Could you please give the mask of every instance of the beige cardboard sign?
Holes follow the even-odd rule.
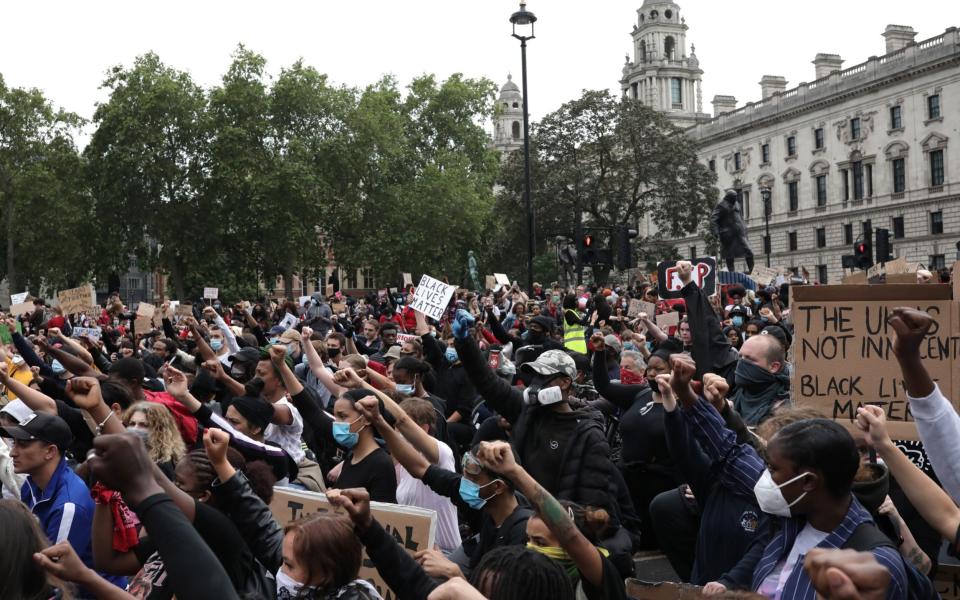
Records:
[[[755,266],[749,275],[749,277],[761,287],[765,287],[771,284],[780,274],[779,269],[761,266]]]
[[[182,303],[182,302],[176,306],[175,311],[175,315],[179,317],[193,317],[193,308],[192,304],[188,303]]]
[[[403,287],[407,287],[412,285],[412,274],[407,272],[403,272],[405,273],[402,273],[403,283]]]
[[[631,318],[637,317],[641,311],[641,305],[642,301],[638,299],[631,299],[629,303],[628,308],[627,316]]]
[[[137,316],[142,317],[152,318],[156,312],[156,308],[154,305],[144,302],[139,302],[137,310]]]
[[[485,278],[485,289],[492,290],[497,286],[497,282],[495,277],[488,274]]]
[[[61,308],[65,314],[74,314],[89,311],[91,306],[97,306],[95,291],[92,285],[88,284],[79,287],[60,291],[58,293],[58,299]]]
[[[35,307],[33,302],[22,302],[22,303],[11,305],[9,313],[14,317],[18,317],[32,312]]]
[[[134,326],[136,333],[143,334],[148,333],[153,327],[153,322],[151,317],[141,316],[137,316],[134,322]]]
[[[672,327],[678,327],[680,320],[680,314],[674,311],[670,311],[656,316],[656,325],[665,333],[669,334],[668,330]]]
[[[640,312],[646,314],[650,318],[654,318],[656,315],[656,305],[650,302],[642,301],[640,307]]]
[[[433,548],[435,539],[436,525],[436,512],[411,506],[375,502],[370,502],[370,513],[384,528],[411,556],[418,551]],[[327,500],[325,494],[297,490],[281,487],[275,487],[270,509],[276,521],[282,527],[303,517],[317,513],[344,512],[333,507]],[[370,582],[385,599],[393,597],[386,585],[364,550],[362,565],[359,572],[359,577]]]
[[[886,321],[895,307],[908,306],[928,312],[936,323],[920,349],[921,357],[931,376],[957,407],[957,395],[954,389],[953,366],[960,351],[960,337],[956,336],[958,321],[950,286],[931,285],[797,286],[792,291],[791,313],[794,326],[792,395],[796,404],[815,408],[827,416],[853,429],[857,407],[867,404],[877,405],[885,410],[892,439],[917,439],[917,431],[910,411],[902,376],[893,351],[894,332]]]

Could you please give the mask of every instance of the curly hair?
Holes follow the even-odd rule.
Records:
[[[134,404],[125,410],[122,416],[123,425],[128,426],[134,413],[140,412],[145,413],[149,429],[148,449],[151,460],[158,463],[170,461],[176,464],[186,453],[186,447],[173,419],[166,407],[157,403],[142,401]]]

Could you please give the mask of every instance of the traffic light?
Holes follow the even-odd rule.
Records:
[[[864,270],[868,269],[873,263],[871,253],[867,244],[861,240],[857,240],[854,244],[854,257],[856,268]]]
[[[582,264],[592,264],[596,262],[597,258],[597,253],[595,245],[595,237],[591,234],[585,234],[582,238],[581,242],[582,254]]]
[[[876,263],[885,263],[892,260],[889,230],[884,228],[876,228]]]
[[[625,226],[619,226],[615,232],[616,264],[617,269],[624,270],[632,268],[636,266],[635,259],[631,244],[631,239],[637,236],[638,232]]]

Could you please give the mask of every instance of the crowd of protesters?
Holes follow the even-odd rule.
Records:
[[[626,288],[513,286],[457,292],[439,322],[411,308],[414,288],[359,297],[314,294],[310,299],[198,304],[189,311],[163,303],[150,327],[114,294],[93,314],[67,315],[37,299],[32,312],[3,320],[0,374],[0,599],[119,598],[378,599],[383,592],[359,576],[363,550],[397,599],[623,599],[638,550],[661,550],[682,580],[702,586],[704,595],[792,600],[937,597],[932,583],[944,538],[953,553],[960,543],[960,417],[921,364],[919,346],[934,322],[921,310],[897,309],[890,318],[896,359],[933,474],[919,470],[890,439],[881,408],[858,409],[858,435],[791,399],[790,285],[749,290],[735,284],[710,297],[691,281],[691,264],[680,262],[681,299],[662,301],[655,285],[641,282]],[[370,501],[414,506],[436,512],[436,545],[409,555],[371,514]],[[268,507],[276,488],[321,492],[340,510],[279,524]],[[659,315],[679,311],[676,326],[657,326]],[[636,313],[637,299],[656,310]]]

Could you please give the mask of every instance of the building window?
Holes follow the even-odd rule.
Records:
[[[792,157],[796,156],[796,140],[795,136],[787,136],[787,153],[788,157]]]
[[[853,231],[851,222],[843,225],[843,236],[844,244],[847,245],[853,244]]]
[[[763,253],[768,256],[771,252],[771,241],[770,236],[766,235],[762,237],[763,241]]]
[[[938,94],[928,96],[927,101],[928,115],[928,119],[935,119],[940,118],[941,114],[940,98]]]
[[[826,175],[818,175],[816,178],[816,198],[818,207],[822,207],[826,205],[827,201],[827,186]]]
[[[823,264],[817,266],[817,274],[818,282],[822,285],[826,285],[828,282],[828,274],[827,265]]]
[[[853,200],[861,200],[864,196],[863,166],[861,161],[857,161],[852,163],[851,162],[853,183]]]
[[[734,153],[734,167],[736,171],[740,171],[742,167],[742,159],[740,151]]]
[[[708,163],[708,167],[710,171],[715,172],[716,172],[716,163],[715,159],[710,159]]]
[[[137,290],[141,288],[142,283],[140,277],[131,277],[127,279],[127,290]]]
[[[742,201],[742,209],[743,215],[745,219],[750,219],[750,195],[749,191],[745,190],[741,192]]]
[[[849,186],[848,169],[841,169],[840,172],[842,178],[843,186],[843,201],[846,202],[849,198]]]
[[[866,197],[873,197],[873,186],[872,171],[873,167],[870,163],[865,166]]]
[[[647,60],[647,55],[646,42],[641,40],[640,45],[640,58],[641,62],[646,62]]]
[[[697,257],[697,246],[693,245],[689,247],[689,253],[690,259],[691,261],[696,259]]]
[[[903,193],[905,190],[905,158],[897,158],[892,161],[893,179],[893,193]]]
[[[943,234],[943,218],[942,211],[935,211],[930,213],[930,233],[934,235]]]
[[[816,238],[816,242],[817,248],[822,248],[826,247],[826,233],[825,228],[822,227],[815,230]]]
[[[375,284],[373,274],[373,268],[367,267],[362,269],[363,287],[370,289],[375,288]]]
[[[816,128],[814,132],[815,149],[820,149],[824,148],[824,132],[823,128]]]
[[[520,126],[520,122],[515,120],[512,124],[512,135],[513,139],[518,139],[521,137],[520,130],[521,132]]]
[[[672,36],[668,36],[665,38],[664,45],[665,57],[669,60],[673,59],[675,44],[674,38]]]
[[[893,235],[894,239],[902,239],[905,237],[904,220],[904,216],[893,217]]]
[[[861,131],[860,122],[860,118],[852,118],[850,121],[850,129],[851,139],[855,140],[859,140]]]
[[[770,162],[770,149],[768,143],[761,144],[761,163],[766,164]]]
[[[890,108],[890,125],[891,129],[902,129],[902,114],[900,105],[896,105]]]
[[[683,107],[682,100],[682,80],[679,78],[671,78],[671,90],[672,108],[676,109],[680,109]]]
[[[788,183],[788,187],[789,209],[790,212],[796,212],[798,209],[799,200],[798,189],[798,182],[794,181]]]
[[[946,268],[945,257],[942,253],[937,255],[930,255],[929,260],[928,269],[935,272]]]
[[[635,100],[639,98],[639,87],[638,82],[635,82],[631,84],[632,96]]]
[[[942,150],[934,150],[929,152],[931,180],[931,186],[939,186],[943,185],[945,177],[944,175],[943,152]]]
[[[797,232],[788,232],[788,251],[797,251]]]

